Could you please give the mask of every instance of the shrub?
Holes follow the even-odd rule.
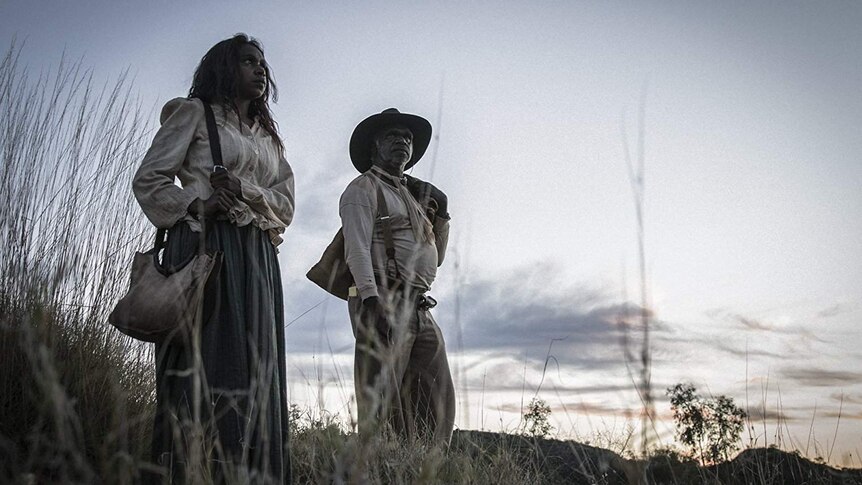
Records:
[[[729,453],[737,449],[740,435],[746,413],[734,404],[733,399],[722,395],[710,398],[704,398],[697,394],[695,385],[679,383],[667,390],[677,428],[677,436],[680,442],[689,448],[692,455],[697,457],[704,463],[716,463],[721,459],[728,460]]]
[[[524,433],[529,436],[543,438],[549,435],[553,428],[548,419],[551,413],[551,409],[543,399],[534,397],[527,406],[527,411],[524,415]]]

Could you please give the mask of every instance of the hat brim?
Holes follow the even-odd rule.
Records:
[[[395,112],[389,113],[385,112],[370,116],[357,125],[351,137],[349,148],[351,160],[359,172],[364,173],[372,167],[372,147],[375,134],[381,129],[388,126],[400,124],[406,126],[413,133],[413,149],[412,156],[405,166],[405,170],[409,169],[419,161],[429,146],[432,134],[431,124],[425,119],[416,115]]]

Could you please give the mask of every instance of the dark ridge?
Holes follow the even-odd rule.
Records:
[[[708,467],[701,467],[697,462],[673,452],[662,451],[655,454],[648,461],[627,459],[609,450],[575,442],[480,431],[455,430],[451,447],[473,457],[479,463],[501,450],[506,450],[525,467],[538,471],[545,484],[601,485],[658,484],[700,484],[745,485],[749,484],[810,485],[862,485],[862,469],[837,469],[824,464],[813,462],[795,453],[782,451],[776,448],[746,449],[731,461]]]

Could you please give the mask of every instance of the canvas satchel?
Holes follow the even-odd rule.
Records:
[[[201,311],[204,296],[217,279],[223,258],[222,251],[206,251],[202,240],[197,252],[179,264],[165,267],[159,260],[159,253],[165,246],[166,229],[158,229],[153,249],[143,253],[137,251],[133,258],[129,290],[118,302],[108,318],[109,323],[125,334],[137,339],[149,342],[157,342],[173,334],[190,330]],[[212,110],[208,103],[204,102],[207,127],[214,166],[221,166],[222,161],[219,137]]]
[[[354,281],[344,257],[345,253],[345,245],[343,231],[340,227],[332,241],[325,250],[319,261],[307,273],[307,278],[331,294],[343,300],[348,300],[349,287],[353,286]]]
[[[343,300],[347,300],[349,295],[349,288],[354,285],[354,280],[345,259],[345,244],[343,231],[340,227],[332,241],[325,250],[319,261],[307,273],[307,278],[331,294]],[[382,224],[387,260],[386,266],[387,276],[400,278],[395,257],[395,252],[390,219],[388,208],[379,184],[376,188],[378,207],[378,216],[376,220]]]

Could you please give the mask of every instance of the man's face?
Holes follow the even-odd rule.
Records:
[[[406,126],[400,125],[391,125],[381,130],[376,134],[374,143],[377,152],[377,156],[373,158],[373,163],[389,173],[399,172],[403,171],[405,165],[411,159],[413,150],[413,134]]]

